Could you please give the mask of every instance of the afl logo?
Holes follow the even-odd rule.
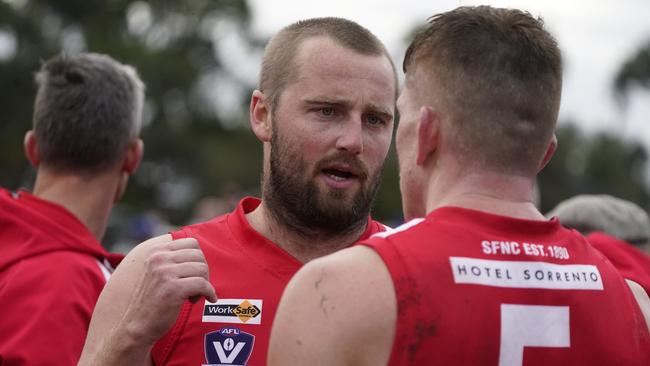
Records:
[[[207,363],[203,366],[222,365],[234,365],[245,366],[253,350],[255,337],[251,334],[244,332],[237,328],[233,327],[225,327],[217,331],[208,333],[204,337],[205,356]]]

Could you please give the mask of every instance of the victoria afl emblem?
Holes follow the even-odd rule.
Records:
[[[235,327],[225,327],[219,330],[205,334],[205,354],[207,363],[202,366],[225,365],[230,365],[245,366],[252,352],[255,338],[254,335],[244,332]]]

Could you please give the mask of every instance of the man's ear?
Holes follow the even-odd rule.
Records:
[[[265,142],[270,142],[272,134],[271,117],[271,111],[269,103],[265,94],[258,90],[254,90],[252,94],[249,110],[251,129],[260,141]]]
[[[33,167],[37,167],[40,163],[40,155],[36,138],[33,130],[29,130],[25,135],[24,140],[24,151],[27,158],[30,163]]]
[[[540,172],[550,161],[557,148],[558,141],[557,140],[555,133],[554,133],[550,142],[548,146],[545,154],[538,168],[538,172]]]
[[[417,153],[417,159],[416,163],[421,166],[425,165],[430,155],[436,150],[438,145],[439,127],[440,121],[437,113],[429,106],[423,106],[420,110],[420,116],[418,124]]]
[[[122,171],[128,173],[126,174],[132,175],[137,169],[141,161],[143,154],[144,149],[144,145],[142,140],[138,138],[130,142],[125,155],[122,166]]]

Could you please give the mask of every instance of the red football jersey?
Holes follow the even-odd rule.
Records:
[[[254,230],[244,216],[260,205],[260,200],[248,197],[242,200],[234,212],[203,223],[190,226],[172,234],[173,238],[191,237],[197,239],[204,253],[210,269],[210,278],[219,299],[215,304],[202,300],[195,304],[185,303],[177,321],[170,331],[157,343],[151,352],[155,365],[265,365],[272,323],[282,293],[286,285],[302,264],[289,254]],[[385,230],[382,224],[369,219],[368,226],[361,239],[367,239],[371,235]]]
[[[628,243],[600,232],[595,232],[590,234],[586,237],[589,242],[609,259],[619,271],[624,278],[632,280],[641,285],[650,296],[650,256]]]
[[[649,365],[650,337],[641,312],[624,280],[611,264],[577,232],[563,228],[556,219],[549,221],[522,220],[454,207],[445,207],[434,211],[424,219],[412,221],[393,231],[376,235],[364,244],[376,250],[390,271],[396,293],[398,315],[390,365],[559,365]]]

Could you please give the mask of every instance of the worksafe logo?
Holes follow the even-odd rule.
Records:
[[[204,322],[212,322],[246,324],[261,324],[262,312],[262,300],[232,299],[219,299],[216,303],[212,303],[206,300],[205,302],[202,320]]]

